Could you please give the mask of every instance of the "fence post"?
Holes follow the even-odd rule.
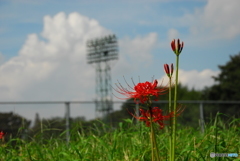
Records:
[[[69,128],[70,124],[69,126],[70,112],[70,102],[65,102],[66,110],[66,141],[68,146],[70,139],[70,126]]]
[[[203,102],[200,102],[199,111],[200,109],[200,121],[201,131],[204,135],[204,120],[203,107]]]
[[[136,103],[136,116],[138,119],[139,115],[139,105],[140,104]]]

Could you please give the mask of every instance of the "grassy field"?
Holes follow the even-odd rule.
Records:
[[[120,123],[117,129],[112,129],[101,122],[101,126],[97,125],[86,134],[83,130],[80,124],[71,130],[71,138],[69,144],[67,145],[65,140],[61,139],[53,138],[46,140],[42,140],[40,134],[27,141],[19,139],[13,139],[8,142],[1,142],[0,151],[0,161],[72,161],[76,160],[93,161],[151,161],[151,147],[149,143],[149,128],[142,122],[136,125],[132,123],[132,120],[126,120]],[[205,126],[205,132],[203,135],[198,128],[185,127],[179,126],[177,134],[177,145],[176,152],[177,160],[182,161],[188,161],[231,160],[240,160],[240,157],[236,158],[225,157],[223,158],[210,158],[210,152],[223,153],[236,153],[240,156],[240,119],[235,119],[227,123],[220,120],[213,120],[213,122]],[[159,148],[161,160],[167,160],[168,156],[168,136],[167,127],[163,130],[157,130],[157,140]],[[60,135],[65,135],[65,132]]]

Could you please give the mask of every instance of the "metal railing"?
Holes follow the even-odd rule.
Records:
[[[94,104],[97,102],[93,101],[21,101],[11,102],[5,101],[7,102],[0,102],[0,105],[16,105],[25,104],[23,105],[30,104],[60,104],[65,105],[65,109],[66,125],[66,140],[68,144],[70,140],[70,126],[69,122],[70,118],[70,108],[71,104]],[[213,101],[195,100],[179,100],[178,103],[185,104],[199,104],[199,109],[200,117],[199,115],[201,130],[201,132],[204,133],[204,116],[203,109],[205,104],[240,104],[240,101]],[[114,104],[122,104],[127,103],[131,104],[136,102],[131,101],[127,102],[119,101],[113,101]],[[167,102],[169,101],[154,101],[154,103],[165,104],[169,103]],[[136,109],[138,109],[138,104],[136,104]]]

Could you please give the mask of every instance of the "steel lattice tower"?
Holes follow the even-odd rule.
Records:
[[[110,113],[113,109],[112,95],[111,78],[111,61],[119,59],[118,58],[118,50],[117,39],[115,35],[111,35],[98,39],[96,39],[87,41],[87,62],[90,64],[94,64],[94,65],[96,69],[96,96],[95,100],[96,106],[96,117],[98,118],[102,116],[105,116]]]

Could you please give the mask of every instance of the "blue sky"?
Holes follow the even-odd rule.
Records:
[[[128,81],[132,78],[138,80],[138,75],[144,81],[149,81],[154,74],[156,79],[164,79],[163,63],[175,63],[175,56],[171,50],[170,45],[171,40],[179,38],[186,44],[180,57],[180,82],[192,88],[201,89],[214,83],[211,77],[219,73],[218,65],[222,65],[229,61],[229,56],[239,53],[240,33],[240,21],[237,17],[240,13],[238,8],[240,0],[123,0],[118,1],[104,0],[73,0],[69,1],[59,0],[0,0],[0,101],[48,101],[55,100],[59,101],[72,100],[94,100],[95,72],[94,68],[86,63],[86,49],[85,44],[87,40],[92,39],[114,33],[118,37],[119,45],[119,59],[112,68],[112,82],[123,81],[123,74]],[[85,114],[89,118],[93,117],[87,110]]]
[[[166,41],[168,37],[168,30],[171,28],[177,29],[179,33],[179,37],[183,40],[190,37],[189,28],[192,25],[185,22],[182,24],[178,24],[179,20],[177,20],[175,24],[175,19],[180,19],[187,14],[194,14],[196,10],[204,8],[208,2],[207,0],[171,0],[139,1],[135,0],[131,1],[119,1],[95,0],[85,1],[81,0],[65,1],[43,0],[44,1],[24,0],[0,1],[1,16],[0,20],[1,26],[0,32],[1,36],[0,41],[0,50],[6,59],[8,59],[18,54],[26,39],[28,34],[35,33],[40,34],[43,28],[43,17],[47,15],[53,16],[60,12],[64,12],[68,14],[73,12],[77,12],[87,17],[95,19],[104,27],[110,30],[117,35],[119,39],[128,36],[132,38],[138,35],[145,35],[151,32],[157,32],[160,41]],[[217,53],[219,57],[212,62],[207,62],[207,66],[212,69],[217,70],[217,65],[225,63],[228,59],[228,54],[236,54],[239,50],[237,45],[239,41],[239,35],[235,35],[235,37],[230,39],[221,39],[213,40],[204,44],[204,51],[201,44],[193,44],[189,47],[187,43],[184,50],[195,57],[201,53],[202,56],[197,56],[203,61],[206,56],[202,53]],[[205,67],[202,65],[194,68],[202,70]],[[214,56],[209,58],[212,59],[215,57],[215,54],[210,54]],[[221,17],[216,17],[217,19],[221,19]],[[192,37],[196,39],[198,37]]]

